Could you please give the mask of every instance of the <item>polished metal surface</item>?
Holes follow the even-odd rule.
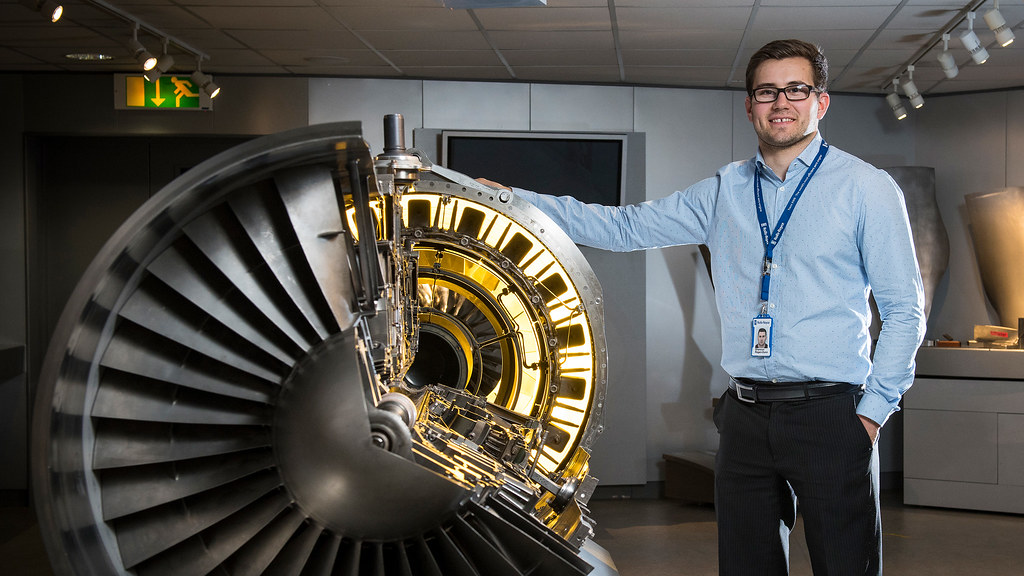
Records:
[[[1021,257],[1024,252],[1024,187],[1010,187],[998,191],[966,194],[965,199],[974,247],[985,292],[999,316],[1000,325],[1012,328],[1018,326],[1018,319],[1024,317],[1024,262]],[[979,324],[985,324],[984,319],[979,319]]]
[[[43,537],[56,574],[300,574],[393,575],[587,574],[596,566],[582,550],[594,530],[586,505],[597,482],[589,473],[589,448],[600,431],[607,375],[601,291],[595,276],[573,243],[534,207],[404,149],[400,116],[387,117],[385,153],[373,159],[356,123],[316,125],[254,140],[208,160],[171,183],[124,224],[88,268],[58,324],[40,380],[32,433],[33,489]]]

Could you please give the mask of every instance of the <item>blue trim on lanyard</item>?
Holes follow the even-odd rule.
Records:
[[[761,176],[760,166],[756,167],[756,174],[754,180],[755,205],[765,251],[760,291],[761,303],[767,303],[769,296],[770,274],[773,252],[781,237],[797,203],[812,177],[820,166],[828,150],[828,144],[822,140],[818,153],[803,176],[784,210],[780,216],[774,230],[770,234],[760,180]]]

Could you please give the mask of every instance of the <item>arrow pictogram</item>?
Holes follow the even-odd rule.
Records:
[[[155,90],[155,97],[150,100],[158,107],[161,106],[165,99],[160,97],[160,80],[158,77],[156,82],[154,82]]]

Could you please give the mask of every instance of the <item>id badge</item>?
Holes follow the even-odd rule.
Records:
[[[754,357],[771,357],[772,335],[772,318],[766,314],[760,314],[752,320],[752,340],[751,355]]]

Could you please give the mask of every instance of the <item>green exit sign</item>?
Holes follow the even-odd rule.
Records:
[[[192,83],[189,75],[164,74],[154,82],[150,82],[140,75],[115,75],[115,109],[162,109],[185,110],[212,110],[212,100],[197,86]]]

